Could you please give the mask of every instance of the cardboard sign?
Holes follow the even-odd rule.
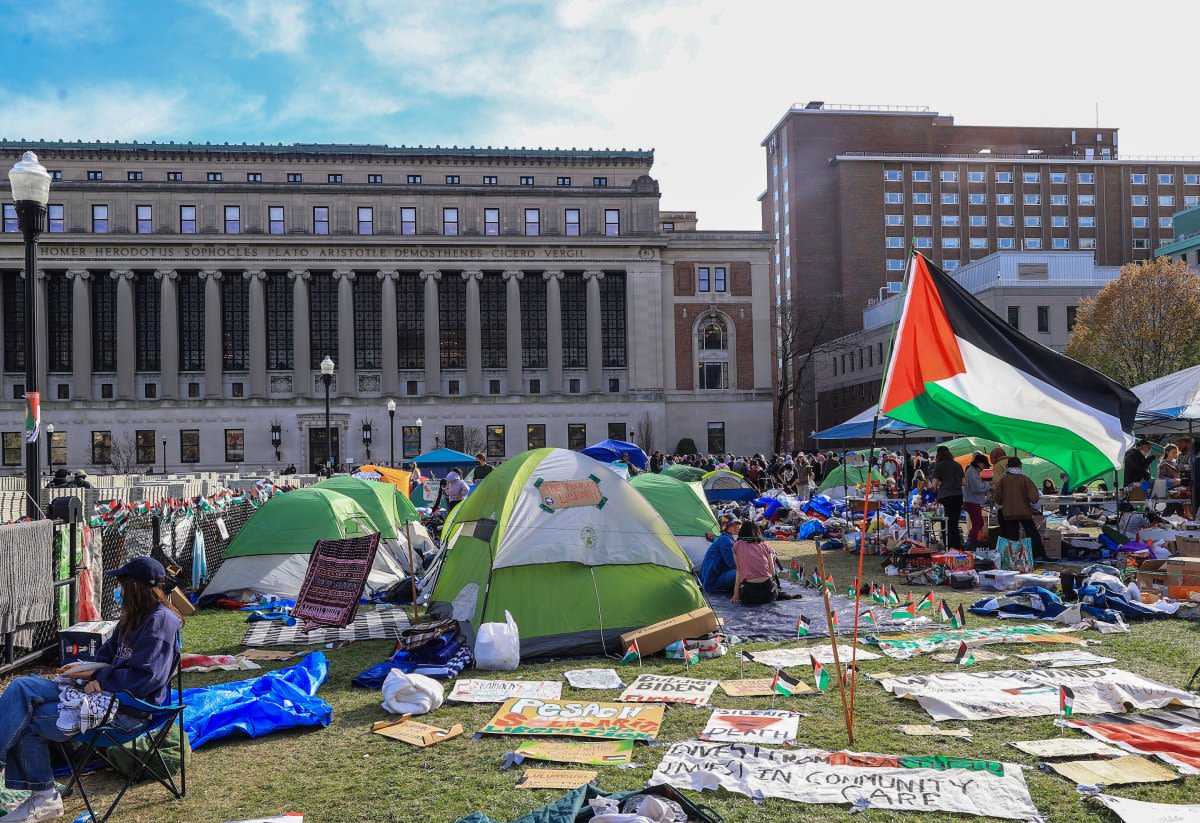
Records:
[[[516,753],[527,758],[557,762],[593,765],[611,765],[631,762],[634,742],[630,740],[584,742],[571,742],[551,740],[533,740],[523,742],[518,746]]]
[[[558,681],[526,681],[458,679],[447,699],[451,701],[474,703],[503,703],[511,698],[526,697],[554,700],[561,697],[562,682]]]
[[[222,540],[228,541],[231,538],[226,524],[223,517],[221,517],[216,519],[216,525],[219,533]]]
[[[811,667],[810,655],[823,665],[831,665],[833,661],[832,647],[828,644],[798,648],[783,648],[752,652],[751,655],[756,662],[775,668]],[[854,653],[854,647],[844,644],[838,644],[838,658],[843,666],[849,663]],[[860,648],[857,652],[857,661],[880,659],[880,655]]]
[[[565,671],[564,676],[573,689],[591,689],[612,690],[624,688],[624,684],[614,669],[586,669]]]
[[[720,623],[714,612],[709,607],[703,607],[682,615],[664,620],[646,627],[621,634],[622,648],[627,649],[633,641],[637,640],[641,655],[646,656],[665,649],[668,645],[681,639],[702,637],[719,629]]]
[[[1075,783],[1085,785],[1116,785],[1134,783],[1166,782],[1179,779],[1179,775],[1138,755],[1126,755],[1112,760],[1090,760],[1048,764],[1051,769]]]
[[[406,715],[398,719],[378,722],[372,725],[372,731],[383,736],[416,746],[425,748],[463,734],[463,727],[457,723],[448,730],[416,721]]]
[[[642,674],[620,695],[619,700],[625,702],[645,702],[684,703],[694,705],[706,705],[718,685],[718,681],[646,674]]]
[[[731,680],[720,681],[721,688],[727,696],[736,697],[771,696],[777,693],[772,689],[773,678],[766,678]],[[801,681],[790,687],[793,695],[813,693],[814,689]]]
[[[302,653],[302,652],[293,651],[252,648],[240,652],[239,656],[249,660],[283,661]]]
[[[517,698],[506,701],[481,732],[491,734],[538,735],[556,735],[621,740],[655,740],[663,721],[664,708],[600,702],[545,700],[533,698]]]
[[[527,789],[550,789],[569,790],[578,788],[591,782],[596,779],[598,775],[597,771],[530,768],[517,781],[516,788]]]
[[[904,734],[912,736],[943,736],[956,737],[971,741],[972,735],[968,728],[956,729],[942,729],[936,726],[927,724],[905,724],[897,727],[897,730]]]
[[[799,714],[788,711],[766,710],[729,710],[715,709],[700,736],[703,740],[717,742],[740,742],[770,745],[782,745],[795,741],[798,732]]]
[[[537,480],[534,484],[541,498],[541,508],[550,513],[565,509],[577,507],[602,507],[605,499],[599,488],[599,478],[590,477],[583,480]]]
[[[1032,756],[1041,758],[1098,756],[1107,757],[1117,757],[1121,755],[1120,750],[1095,740],[1071,738],[1050,738],[1050,739],[1031,741],[1014,741],[1009,744]]]

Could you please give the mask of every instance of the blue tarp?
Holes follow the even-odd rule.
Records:
[[[399,650],[389,659],[367,669],[352,679],[352,685],[365,688],[379,689],[392,669],[398,669],[406,673],[415,673],[438,679],[453,679],[474,661],[471,651],[456,639],[457,633],[456,629],[439,637],[427,644],[411,651]]]
[[[645,470],[648,466],[646,453],[635,444],[609,439],[588,446],[580,452],[601,462],[610,463],[620,460],[623,454],[627,456],[630,464],[641,470]]]
[[[440,467],[449,468],[457,467],[467,471],[474,467],[476,461],[474,457],[458,451],[446,448],[440,448],[420,455],[411,461],[423,468],[436,468]]]
[[[294,665],[253,679],[184,690],[183,694],[185,731],[192,749],[197,749],[206,744],[238,733],[248,737],[259,737],[284,729],[309,726],[328,726],[332,719],[332,707],[315,695],[329,675],[329,664],[323,652],[313,652]]]

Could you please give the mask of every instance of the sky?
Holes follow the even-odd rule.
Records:
[[[931,1],[820,3],[803,0],[448,0],[1,0],[0,137],[115,141],[316,142],[550,147],[653,148],[664,209],[697,210],[701,229],[756,229],[761,222],[757,198],[766,186],[762,140],[792,105],[808,102],[926,106],[964,123],[1092,127],[1119,128],[1122,155],[1200,155],[1200,112],[1192,101],[1196,66],[1191,34],[1200,22],[1200,3],[1095,1],[1088,4],[1016,0],[998,4]]]

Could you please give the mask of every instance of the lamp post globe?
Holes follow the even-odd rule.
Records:
[[[325,430],[326,462],[328,469],[328,476],[333,474],[333,454],[331,438],[330,405],[330,389],[335,367],[334,362],[327,354],[320,364],[320,372],[325,394]]]
[[[389,399],[386,406],[389,417],[389,466],[395,468],[394,441],[394,425],[396,406],[394,399]]]

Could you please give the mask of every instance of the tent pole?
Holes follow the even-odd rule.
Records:
[[[412,608],[413,612],[412,623],[417,624],[418,612],[417,588],[415,568],[413,558],[413,547],[411,527],[411,522],[406,521],[405,526],[408,553],[409,569],[412,597]]]

